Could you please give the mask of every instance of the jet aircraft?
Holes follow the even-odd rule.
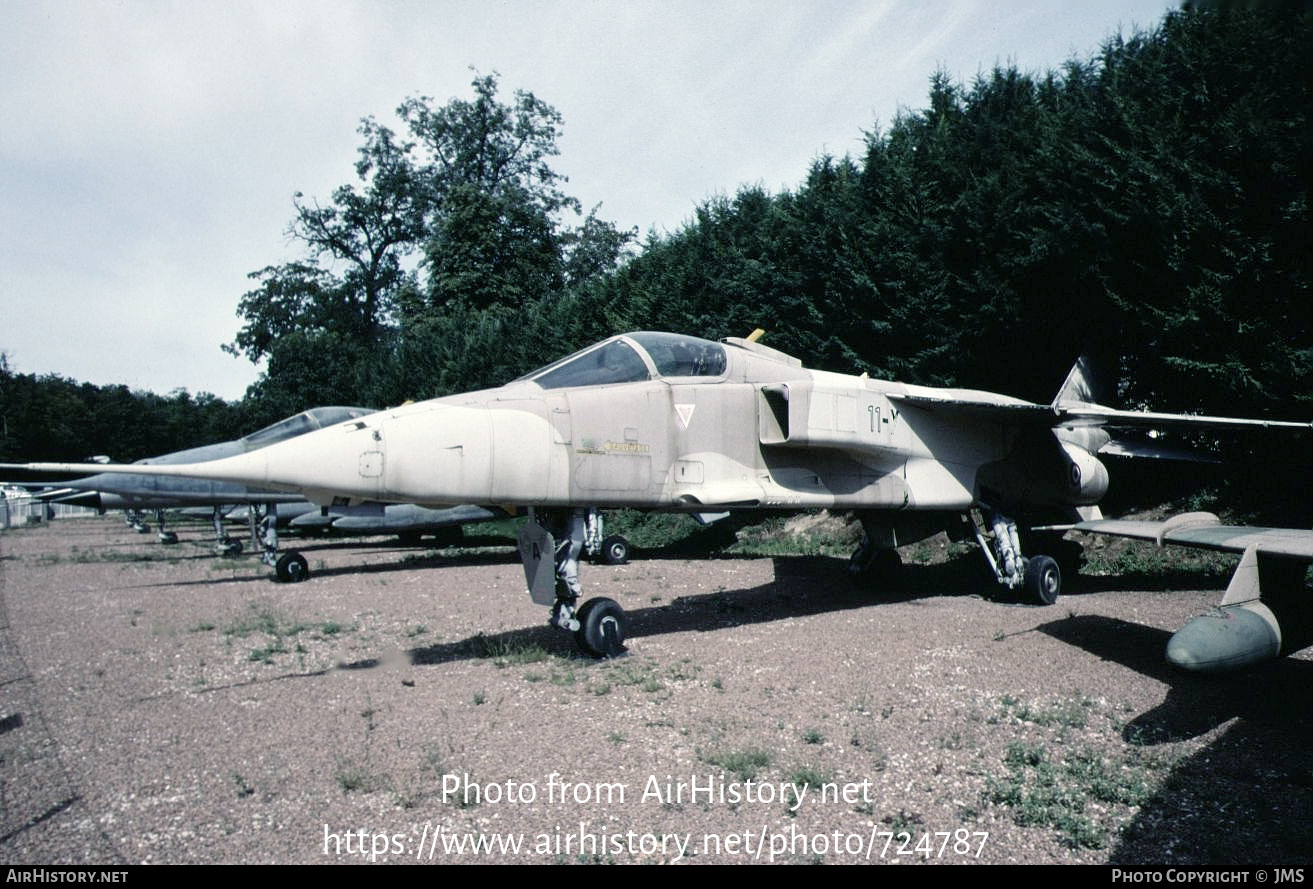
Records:
[[[404,502],[436,507],[464,503],[523,507],[529,516],[518,537],[531,598],[551,608],[551,624],[572,631],[583,650],[601,657],[622,651],[625,619],[619,604],[605,597],[580,603],[577,560],[588,532],[587,509],[629,507],[712,515],[741,509],[848,509],[859,514],[866,534],[849,567],[856,576],[890,584],[901,565],[895,548],[943,530],[979,543],[999,583],[1047,605],[1058,599],[1063,575],[1045,540],[1026,558],[1017,524],[1041,526],[1098,518],[1097,504],[1108,488],[1108,472],[1096,454],[1117,444],[1108,429],[1179,426],[1313,428],[1313,424],[1123,411],[1094,403],[1091,374],[1079,360],[1051,405],[983,391],[927,387],[808,369],[798,359],[746,337],[715,341],[671,333],[639,332],[613,336],[498,388],[402,405],[249,453],[189,466],[150,467],[153,473],[227,480],[298,493],[317,503]],[[41,464],[54,471],[68,464]]]
[[[1191,620],[1171,637],[1165,650],[1168,661],[1184,669],[1203,672],[1219,672],[1241,668],[1267,659],[1294,652],[1313,644],[1313,605],[1305,588],[1306,571],[1313,560],[1313,530],[1252,527],[1223,525],[1213,513],[1198,512],[1179,515],[1162,522],[1102,518],[1075,524],[1076,531],[1154,541],[1159,547],[1168,544],[1244,553],[1216,610]]]
[[[94,465],[107,471],[50,485],[32,496],[45,501],[89,506],[99,510],[124,509],[129,525],[143,534],[150,530],[141,514],[145,510],[155,510],[158,536],[163,544],[177,543],[177,534],[165,527],[164,509],[208,507],[214,526],[217,553],[229,556],[243,551],[241,541],[228,537],[222,522],[236,517],[250,526],[252,544],[281,581],[294,582],[308,578],[308,564],[301,554],[293,550],[280,555],[277,528],[284,525],[303,531],[328,531],[354,535],[396,534],[408,545],[418,544],[425,533],[450,541],[464,524],[496,520],[507,515],[502,510],[466,505],[433,510],[409,504],[368,503],[328,508],[312,504],[300,495],[230,482],[137,474],[121,474],[104,458],[97,458]],[[373,412],[368,408],[331,406],[311,409],[281,420],[242,438],[138,460],[133,466],[190,464],[247,452]],[[589,552],[613,565],[627,559],[628,543],[614,536],[603,551],[600,540]]]
[[[142,510],[156,510],[158,535],[161,543],[177,543],[177,534],[165,528],[163,510],[199,506],[212,507],[217,551],[225,555],[242,551],[241,542],[229,538],[222,525],[224,508],[240,504],[248,506],[252,543],[261,549],[263,559],[284,580],[303,577],[307,571],[304,558],[293,551],[278,557],[277,524],[281,507],[283,520],[311,509],[319,511],[298,494],[230,482],[184,477],[160,477],[115,466],[97,460],[95,475],[59,482],[34,495],[42,500],[91,506],[100,510],[124,509],[130,525],[143,533],[150,530],[140,516]],[[373,412],[368,408],[331,406],[314,408],[286,418],[239,439],[212,444],[139,460],[132,467],[197,463],[245,453]]]

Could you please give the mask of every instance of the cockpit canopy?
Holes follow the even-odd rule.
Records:
[[[282,420],[248,435],[241,439],[244,451],[250,451],[348,420],[357,418],[375,412],[369,409],[357,407],[328,406],[313,408]]]
[[[572,354],[517,380],[532,382],[546,389],[601,385],[642,381],[655,378],[680,377],[721,377],[727,371],[727,358],[724,345],[690,336],[660,332],[636,332],[616,336]]]

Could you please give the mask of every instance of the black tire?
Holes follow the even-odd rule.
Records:
[[[157,534],[160,543],[163,545],[173,545],[178,543],[178,537],[176,532],[168,531],[162,531]]]
[[[288,583],[295,583],[300,582],[308,578],[309,572],[308,564],[305,558],[298,552],[284,553],[277,561],[275,567],[277,579],[281,582]]]
[[[243,545],[240,540],[226,539],[216,544],[216,553],[221,556],[234,556],[240,554],[243,550]]]
[[[1055,604],[1060,596],[1062,584],[1061,571],[1055,559],[1046,555],[1038,555],[1030,559],[1026,566],[1024,580],[1024,588],[1030,600],[1036,604],[1046,606]]]
[[[610,598],[596,598],[588,601],[577,611],[576,618],[581,624],[575,634],[577,643],[582,651],[596,658],[615,657],[624,652],[625,618],[622,607]]]
[[[897,550],[889,548],[870,549],[860,549],[850,558],[849,573],[855,585],[861,589],[870,590],[895,591],[901,588],[903,579],[903,563]]]
[[[600,550],[600,558],[603,563],[609,565],[622,565],[627,563],[629,552],[629,543],[623,536],[613,535],[603,539]]]
[[[438,548],[448,548],[461,546],[464,542],[464,534],[463,527],[459,525],[452,525],[440,529],[434,533],[434,546]]]

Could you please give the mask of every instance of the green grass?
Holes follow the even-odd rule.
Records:
[[[282,643],[281,637],[268,644],[260,648],[251,650],[248,654],[248,661],[255,662],[260,662],[266,664],[272,664],[274,655],[287,653],[289,651]]]
[[[705,763],[717,766],[734,775],[740,780],[745,781],[753,780],[765,769],[770,766],[772,759],[769,753],[758,748],[715,752],[699,752],[698,756]]]
[[[1234,572],[1239,557],[1230,553],[1193,550],[1179,547],[1159,548],[1145,541],[1118,541],[1100,546],[1085,545],[1086,560],[1081,573],[1093,576],[1109,575],[1114,576],[1170,577],[1190,574],[1211,577],[1227,578]]]
[[[248,610],[231,619],[223,631],[224,635],[237,638],[244,638],[257,633],[278,636],[296,635],[308,629],[310,625],[283,615],[269,602],[253,602],[248,604]]]
[[[234,771],[230,774],[236,788],[237,797],[240,799],[249,797],[254,794],[254,790],[240,773]]]
[[[1017,741],[1010,744],[1003,758],[1006,777],[989,777],[984,795],[985,802],[1010,809],[1015,823],[1024,827],[1045,827],[1058,830],[1071,846],[1098,849],[1106,847],[1110,829],[1105,822],[1108,805],[1130,807],[1141,805],[1151,796],[1150,771],[1142,764],[1131,760],[1120,762],[1101,755],[1086,745],[1061,755],[1052,754],[1042,743]]]
[[[148,551],[76,550],[65,553],[43,553],[36,555],[33,561],[40,566],[47,566],[67,563],[82,564],[109,563],[147,563],[154,562],[175,564],[178,558],[172,553],[159,553]]]
[[[370,792],[376,788],[376,783],[373,775],[367,764],[347,759],[339,759],[334,773],[334,777],[338,785],[344,793],[361,792]]]
[[[1093,702],[1085,697],[1057,702],[1048,706],[1026,703],[1006,696],[1000,701],[1005,716],[1009,715],[1020,721],[1034,724],[1042,727],[1057,726],[1072,728],[1084,728],[1088,723],[1089,715]]]
[[[901,807],[896,814],[886,816],[881,819],[895,835],[901,832],[906,832],[914,834],[918,832],[918,825],[922,824],[924,820],[920,814],[913,812],[909,813]]]
[[[760,523],[743,528],[738,533],[736,541],[724,550],[727,554],[766,557],[789,556],[823,556],[839,558],[846,558],[851,555],[854,543],[844,536],[824,531],[808,531],[796,534],[785,531],[786,518],[773,516]]]
[[[513,666],[521,666],[545,661],[552,657],[549,652],[538,643],[510,640],[492,639],[479,632],[465,644],[469,656],[478,659],[492,660],[495,667],[502,668]]]
[[[291,650],[285,641],[307,633],[318,639],[332,638],[355,628],[333,621],[316,622],[302,620],[285,614],[268,601],[248,602],[247,610],[231,618],[220,631],[230,645],[233,639],[246,639],[253,636],[268,636],[270,640],[248,652],[248,661],[272,664],[275,656],[294,650],[302,660],[309,650],[299,640]],[[209,632],[220,628],[213,621],[200,621],[189,628],[189,632]]]
[[[819,788],[823,785],[831,782],[834,778],[830,773],[823,771],[820,767],[813,764],[802,764],[793,768],[786,777],[787,781],[800,787],[804,785],[814,789]]]

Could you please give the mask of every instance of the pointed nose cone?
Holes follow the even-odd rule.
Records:
[[[208,466],[223,467],[246,483],[302,493],[316,502],[328,502],[336,497],[355,498],[372,498],[380,494],[385,452],[384,434],[385,420],[380,416],[371,416],[315,431],[240,455],[215,461]]]
[[[1281,638],[1279,626],[1271,611],[1258,601],[1238,605],[1226,606],[1192,620],[1169,639],[1166,651],[1167,660],[1175,666],[1197,672],[1217,672],[1241,668],[1277,656],[1281,648]]]

